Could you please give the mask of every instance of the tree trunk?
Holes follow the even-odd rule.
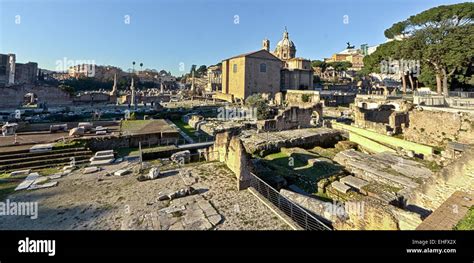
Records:
[[[401,76],[402,82],[402,88],[403,94],[406,94],[406,78],[404,72]]]
[[[442,78],[443,92],[445,97],[448,97],[449,96],[448,81],[448,76],[445,69],[440,70],[442,71]]]
[[[440,95],[442,94],[442,85],[441,76],[438,72],[436,75],[437,94]]]
[[[415,88],[413,77],[411,73],[408,74],[409,79],[412,92],[416,89]]]

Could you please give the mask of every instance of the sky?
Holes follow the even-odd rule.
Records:
[[[272,51],[287,26],[290,39],[296,44],[297,56],[313,60],[322,59],[346,48],[346,41],[358,47],[362,44],[376,45],[386,42],[383,32],[393,24],[432,7],[448,4],[458,3],[464,1],[437,0],[271,0],[95,0],[0,0],[0,53],[15,53],[17,62],[24,63],[30,61],[38,63],[40,68],[59,70],[58,66],[69,63],[78,64],[82,62],[117,66],[127,70],[132,67],[132,60],[143,64],[143,68],[171,71],[173,75],[179,76],[189,71],[192,65],[212,65],[232,56],[261,49],[263,38],[269,38]]]

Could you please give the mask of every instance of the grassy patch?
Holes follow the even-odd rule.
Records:
[[[195,135],[196,130],[188,124],[184,123],[181,119],[172,120],[172,122],[180,129],[194,140],[199,138]]]
[[[319,156],[308,156],[305,154],[296,153],[292,154],[293,159],[292,159],[284,153],[280,152],[268,155],[263,159],[268,167],[273,171],[273,175],[278,175],[283,177],[309,193],[315,192],[317,188],[317,182],[321,179],[332,175],[340,171],[340,167],[332,163],[322,160],[312,165],[307,163],[308,158],[316,158]]]
[[[21,181],[14,181],[10,182],[0,182],[0,201],[2,201],[9,195],[14,192],[14,190],[16,187],[20,182]]]
[[[427,168],[431,170],[431,171],[436,173],[436,172],[440,171],[443,167],[439,165],[434,161],[430,161],[422,159],[416,158],[409,158],[412,160],[420,163]]]
[[[60,149],[75,148],[84,147],[85,145],[85,143],[81,141],[78,141],[74,140],[72,141],[63,141],[57,142],[53,145],[53,149],[56,150]]]
[[[126,120],[121,122],[121,132],[127,133],[131,133],[139,131],[144,128],[144,127],[150,123],[150,120]]]
[[[362,187],[362,190],[364,190],[368,192],[376,193],[380,193],[387,192],[396,193],[402,189],[403,188],[400,188],[384,184],[374,182]]]
[[[51,175],[61,172],[61,170],[57,168],[45,168],[43,169],[37,170],[37,171],[40,175],[45,176]]]
[[[463,219],[461,219],[453,229],[456,230],[474,230],[474,206],[471,206],[470,208]]]
[[[334,148],[327,148],[327,149],[320,147],[315,147],[312,149],[308,151],[319,155],[326,158],[333,159],[337,153],[338,151]]]

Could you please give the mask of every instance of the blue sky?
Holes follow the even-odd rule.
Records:
[[[281,38],[285,25],[297,49],[297,56],[312,59],[321,59],[344,49],[348,41],[357,46],[365,43],[373,45],[385,42],[383,31],[394,23],[434,6],[456,3],[464,1],[415,0],[361,0],[357,1],[343,0],[232,0],[228,1],[208,0],[96,0],[0,0],[0,53],[15,53],[19,62],[35,61],[39,63],[39,67],[54,70],[58,60],[89,60],[101,65],[114,65],[126,70],[131,67],[131,62],[144,63],[144,68],[164,69],[178,75],[189,71],[191,65],[210,65],[232,56],[260,49],[263,37],[270,39],[272,51]],[[20,15],[20,24],[15,23],[16,15]],[[130,15],[130,24],[125,23],[126,15]],[[348,24],[343,23],[345,14],[349,20]],[[184,72],[180,71],[180,63],[184,63]],[[235,23],[237,15],[239,22]]]

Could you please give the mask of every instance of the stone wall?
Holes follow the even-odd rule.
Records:
[[[73,98],[73,101],[76,103],[94,103],[109,102],[110,100],[110,95],[106,93],[94,92],[90,92],[92,93],[84,93],[80,95]]]
[[[233,102],[234,98],[235,97],[231,94],[227,94],[220,92],[216,92],[216,93],[212,95],[213,100],[214,99],[223,100],[229,102]]]
[[[415,230],[416,228],[422,221],[419,215],[415,213],[403,210],[394,206],[385,204],[371,198],[365,198],[357,202],[363,202],[363,214],[355,213],[349,210],[348,213],[348,219],[335,222],[334,227],[339,230]]]
[[[441,111],[414,110],[409,112],[409,126],[403,130],[404,139],[434,146],[445,146],[450,141],[456,141],[462,143],[470,144],[474,143],[474,116],[468,113],[447,112]]]
[[[322,220],[330,222],[335,229],[340,230],[413,230],[421,223],[421,219],[417,214],[403,210],[393,206],[385,204],[371,198],[364,197],[352,203],[356,209],[346,209],[341,203],[325,202],[312,197],[300,194],[290,191],[282,189],[280,193],[287,198],[319,216]]]
[[[320,96],[319,91],[305,90],[287,90],[286,94],[285,95],[285,101],[290,104],[295,104],[297,105],[301,103],[308,103],[308,102],[312,103],[316,103],[320,102]]]
[[[87,147],[94,151],[108,150],[122,148],[137,148],[140,141],[143,147],[161,145],[172,144],[176,143],[179,138],[179,132],[160,132],[162,133],[141,134],[114,136],[115,135],[96,137],[85,137],[74,140],[83,141],[86,143]]]
[[[273,119],[261,120],[257,122],[257,129],[261,131],[279,131],[298,128],[304,128],[315,127],[321,125],[323,113],[322,104],[318,103],[316,104],[309,104],[305,106],[299,107],[296,106],[288,107],[284,110],[279,112]]]
[[[0,108],[15,108],[21,106],[23,103],[25,94],[30,93],[34,93],[37,97],[37,103],[41,104],[46,102],[47,106],[63,106],[72,105],[72,100],[69,94],[62,90],[57,87],[51,86],[38,86],[31,84],[25,84],[21,85],[7,87],[0,87],[0,92],[1,96],[0,103]]]
[[[290,130],[278,132],[256,133],[249,131],[245,131],[242,133],[249,133],[241,137],[247,152],[253,154],[258,154],[262,156],[272,153],[279,152],[282,147],[289,148],[299,147],[307,149],[317,147],[315,146],[326,147],[332,147],[343,138],[338,130],[323,128],[312,128],[310,129],[302,129]]]
[[[437,208],[456,191],[462,191],[470,194],[474,194],[474,148],[470,147],[464,152],[460,158],[449,164],[433,176],[430,181],[425,184],[423,188],[413,194],[407,201],[407,205],[412,205],[433,211]]]
[[[45,131],[49,131],[51,125],[60,124],[67,124],[68,129],[71,129],[77,127],[79,122],[62,122],[58,123],[19,123],[19,126],[17,132],[32,132]],[[92,123],[94,127],[101,126],[105,127],[118,125],[118,121],[93,121]]]
[[[212,161],[216,160],[223,163],[236,175],[237,181],[237,187],[239,190],[246,189],[249,185],[249,174],[252,169],[251,157],[244,149],[242,142],[238,136],[231,132],[223,132],[216,135],[216,136],[214,145],[207,149],[204,154],[207,161]]]
[[[277,59],[270,54],[260,52],[245,58],[245,86],[240,88],[245,88],[245,97],[242,99],[245,99],[249,96],[256,93],[266,93],[270,94],[269,98],[273,98],[276,93],[280,91],[281,63],[281,61]],[[260,71],[261,64],[265,64],[266,69],[265,73]]]
[[[377,108],[370,109],[366,109],[355,106],[352,107],[352,111],[354,115],[354,124],[355,126],[375,131],[381,133],[385,134],[389,132],[393,134],[397,134],[401,133],[403,129],[408,125],[408,117],[406,112],[395,111],[395,105],[382,105]]]

